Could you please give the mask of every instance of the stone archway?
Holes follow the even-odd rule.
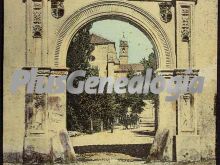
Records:
[[[95,20],[111,18],[123,20],[132,24],[137,27],[142,31],[148,36],[155,46],[156,51],[158,56],[158,63],[159,69],[173,69],[175,66],[175,59],[174,52],[171,47],[170,41],[165,32],[161,26],[155,18],[149,13],[136,6],[126,2],[116,1],[98,1],[100,2],[93,3],[84,7],[80,9],[76,12],[71,15],[64,23],[61,27],[59,31],[57,36],[56,47],[54,55],[54,63],[53,63],[55,67],[66,67],[66,57],[68,48],[71,40],[78,30],[88,23]]]
[[[156,51],[159,69],[172,71],[175,67],[175,61],[174,51],[171,47],[169,39],[161,25],[151,14],[132,4],[120,1],[98,1],[79,9],[67,18],[61,26],[56,36],[55,48],[50,68],[42,68],[37,71],[39,76],[43,75],[47,76],[51,75],[56,76],[65,75],[67,74],[66,65],[66,60],[68,48],[71,40],[78,30],[88,23],[97,20],[110,18],[119,19],[130,23],[142,31],[151,41],[155,47],[155,51]],[[31,101],[25,104],[32,104],[32,100],[36,102],[45,102],[42,111],[44,111],[45,117],[45,121],[41,124],[46,126],[39,133],[39,130],[34,130],[27,120],[26,123],[27,127],[25,131],[26,133],[24,143],[24,155],[32,160],[32,157],[29,153],[31,148],[31,152],[35,153],[37,151],[45,154],[52,153],[57,157],[63,154],[63,149],[60,143],[60,132],[66,129],[66,93],[61,94],[44,94],[31,96],[27,95],[27,100]],[[33,110],[38,108],[33,106]],[[36,138],[38,139],[38,143],[36,143]],[[34,133],[40,134],[38,136]],[[53,107],[57,107],[58,104],[58,109]],[[28,99],[30,96],[32,99]],[[26,116],[28,116],[27,112]]]
[[[54,67],[59,68],[66,68],[66,60],[67,52],[70,43],[73,37],[82,27],[91,22],[104,19],[116,19],[128,22],[136,27],[144,33],[150,39],[154,46],[157,55],[158,71],[163,70],[168,71],[169,77],[173,74],[173,70],[176,66],[175,62],[175,58],[174,51],[171,46],[169,39],[164,30],[158,21],[149,13],[136,6],[129,3],[118,1],[100,1],[86,6],[80,9],[76,12],[71,15],[63,24],[59,30],[57,37],[55,50],[53,62]],[[168,150],[168,159],[173,160],[172,156],[174,151],[170,147]],[[172,111],[173,107],[171,105],[166,106]],[[169,147],[173,146],[173,143],[169,143]],[[163,101],[165,96],[161,96],[161,101],[162,99]],[[172,113],[171,116],[175,116],[177,114]],[[173,133],[170,133],[171,138]],[[167,126],[166,124],[162,129]],[[162,100],[161,103],[164,104]],[[175,125],[175,122],[172,124]]]
[[[183,75],[184,69],[178,70],[176,69],[177,65],[176,55],[177,53],[171,45],[169,36],[164,31],[168,29],[163,29],[158,20],[148,12],[131,3],[120,1],[98,1],[81,8],[69,15],[69,16],[64,22],[58,23],[55,29],[60,25],[57,32],[52,31],[53,35],[52,40],[56,39],[55,45],[49,47],[51,54],[49,54],[51,61],[46,63],[48,67],[40,67],[38,74],[47,76],[51,75],[58,76],[67,75],[66,63],[67,51],[72,38],[77,32],[81,28],[88,23],[97,20],[110,18],[119,19],[130,23],[142,31],[152,42],[155,47],[158,63],[158,73],[168,79],[175,74]],[[28,99],[32,102],[25,104],[32,104],[33,100],[40,102],[45,102],[45,106],[42,108],[45,113],[45,129],[41,131],[41,135],[39,137],[39,131],[32,133],[28,127],[28,121],[26,121],[27,127],[25,131],[24,150],[29,152],[31,146],[35,152],[37,150],[47,154],[52,152],[51,150],[58,155],[63,152],[62,147],[60,147],[59,135],[60,131],[64,130],[66,126],[66,94],[51,94],[46,95],[33,97],[33,99]],[[177,106],[176,102],[171,103],[165,102],[165,98],[166,94],[160,94],[160,107],[163,107],[159,111],[159,116],[158,127],[160,131],[166,129],[170,132],[167,139],[166,148],[162,156],[169,160],[175,160],[176,146],[175,137],[178,131],[177,126],[178,121],[177,120],[178,116],[177,111]],[[187,54],[189,52],[186,41],[178,45],[184,45],[184,49],[179,49],[184,52],[184,58],[185,62],[182,66],[186,68],[190,62],[188,59]],[[40,48],[45,49],[40,46],[41,36],[38,36],[38,38],[34,38],[36,46]],[[53,107],[58,104],[59,110],[59,115]],[[39,51],[32,53],[37,56],[42,52]],[[172,45],[178,44],[172,39]],[[187,102],[190,102],[191,97],[189,95]],[[191,108],[188,104],[185,108]],[[46,52],[43,57],[47,57]],[[33,62],[35,60],[31,59],[29,60]],[[38,143],[36,143],[36,138],[38,139]],[[44,66],[42,62],[40,66]],[[178,150],[182,150],[180,146]],[[38,134],[36,137],[34,133]]]

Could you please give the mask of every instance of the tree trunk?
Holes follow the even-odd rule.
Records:
[[[103,128],[103,120],[101,120],[101,131],[102,133],[104,129]]]
[[[93,121],[94,120],[90,119],[90,132],[93,133]]]

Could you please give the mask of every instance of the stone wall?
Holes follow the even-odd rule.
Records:
[[[21,0],[16,2],[12,0],[7,0],[9,1],[4,1],[4,13],[5,11],[4,18],[4,66],[3,75],[4,73],[3,81],[4,85],[3,96],[4,96],[3,101],[3,116],[4,114],[3,123],[3,130],[4,132],[3,137],[3,141],[4,159],[9,160],[18,160],[16,161],[22,160],[22,156],[24,135],[24,119],[25,115],[24,111],[25,107],[25,99],[24,87],[19,88],[19,90],[14,94],[10,92],[10,88],[12,75],[15,70],[24,66],[25,66],[25,55],[26,57],[25,50],[25,4],[23,4]]]

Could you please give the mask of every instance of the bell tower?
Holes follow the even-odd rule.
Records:
[[[119,56],[120,64],[128,64],[128,42],[125,40],[124,33],[123,36],[122,40],[120,40],[120,49]]]

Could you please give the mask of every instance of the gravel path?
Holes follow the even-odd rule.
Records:
[[[73,146],[78,146],[97,145],[106,145],[125,144],[148,144],[153,143],[153,138],[154,138],[153,134],[154,128],[152,127],[143,126],[139,128],[135,129],[131,129],[125,130],[122,126],[118,126],[116,127],[115,128],[113,133],[112,133],[109,131],[102,132],[91,134],[83,135],[75,137],[71,137],[71,139]]]

